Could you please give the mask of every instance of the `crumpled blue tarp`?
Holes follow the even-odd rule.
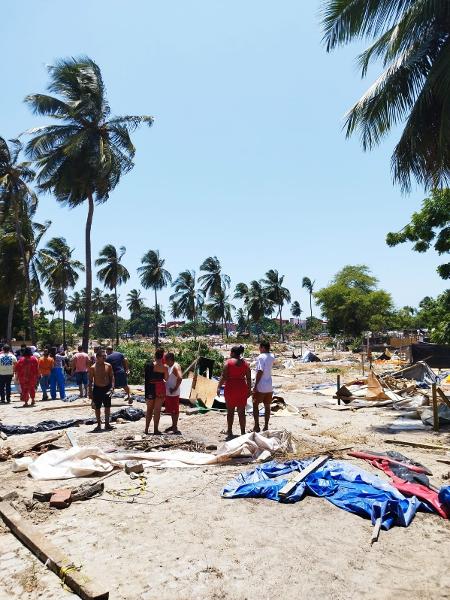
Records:
[[[349,463],[341,461],[329,460],[317,470],[308,475],[304,481],[300,482],[286,498],[279,498],[279,492],[289,479],[283,476],[296,471],[301,471],[315,459],[302,460],[293,460],[281,463],[274,461],[262,465],[253,470],[239,475],[222,490],[223,498],[262,497],[281,502],[291,503],[300,501],[306,494],[325,498],[338,507],[371,520],[373,524],[381,516],[383,529],[388,529],[393,526],[408,526],[418,510],[431,512],[430,508],[415,497],[406,498],[394,487],[379,477]]]

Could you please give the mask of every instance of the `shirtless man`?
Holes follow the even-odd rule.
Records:
[[[96,363],[89,368],[89,397],[93,402],[95,406],[95,413],[97,421],[97,426],[92,432],[101,432],[101,407],[104,406],[105,418],[105,430],[108,431],[115,429],[109,424],[112,392],[114,388],[114,376],[112,366],[105,362],[106,354],[103,350],[98,350],[96,354]]]

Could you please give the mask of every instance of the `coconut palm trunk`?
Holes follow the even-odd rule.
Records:
[[[282,305],[279,305],[279,320],[280,336],[280,340],[284,342],[284,336],[282,318]]]
[[[154,290],[155,298],[155,319],[156,323],[155,332],[155,347],[158,347],[159,343],[159,324],[158,311],[157,294],[157,290],[155,286]]]
[[[309,296],[310,306],[310,310],[311,324],[312,322],[313,315],[312,310],[312,292],[310,290]]]
[[[115,315],[115,324],[116,342],[116,346],[119,345],[119,336],[118,315],[118,300],[117,289],[117,285],[115,285],[114,288],[115,309],[114,313]]]
[[[83,330],[83,336],[82,343],[83,349],[86,353],[89,347],[90,327],[92,304],[92,284],[91,233],[94,209],[94,202],[92,192],[88,196],[88,212],[85,231],[85,263],[86,274],[85,297],[85,312]]]
[[[63,343],[63,347],[66,351],[67,348],[66,335],[66,298],[65,291],[63,288],[62,293],[62,323]]]
[[[7,319],[6,338],[7,341],[10,342],[12,337],[12,327],[14,311],[15,301],[15,296],[12,296],[9,302]]]
[[[26,292],[27,302],[27,310],[29,322],[29,328],[31,341],[33,345],[36,345],[36,335],[34,325],[33,303],[32,298],[30,277],[29,268],[29,263],[24,246],[21,227],[19,217],[16,210],[15,217],[15,226],[18,243],[23,265]]]

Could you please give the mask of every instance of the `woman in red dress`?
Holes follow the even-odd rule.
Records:
[[[233,346],[230,353],[230,359],[226,361],[221,378],[218,384],[218,396],[223,383],[225,386],[224,391],[227,410],[227,441],[234,438],[232,431],[235,409],[237,409],[241,433],[241,435],[245,434],[246,418],[245,410],[248,397],[251,397],[251,374],[249,364],[241,358],[245,348],[242,346]]]
[[[28,406],[28,401],[31,397],[31,406],[35,406],[35,390],[39,377],[38,359],[32,355],[31,348],[27,347],[24,351],[23,355],[15,365],[15,373],[21,387],[21,399],[24,403],[24,406]]]

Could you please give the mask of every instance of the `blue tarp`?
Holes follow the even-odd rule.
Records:
[[[274,461],[262,465],[253,470],[240,474],[223,489],[222,494],[224,498],[260,497],[282,502],[292,503],[300,501],[306,494],[325,498],[338,507],[371,520],[373,525],[378,517],[382,517],[382,527],[386,530],[393,526],[408,526],[418,510],[432,512],[430,508],[415,497],[406,498],[394,487],[379,477],[349,463],[333,460],[329,460],[317,470],[310,474],[285,498],[279,498],[279,491],[288,481],[287,475],[295,471],[301,471],[315,459],[302,460],[293,460],[282,463]]]

